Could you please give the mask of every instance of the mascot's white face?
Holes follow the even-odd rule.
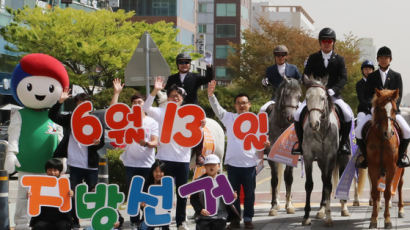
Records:
[[[27,77],[20,81],[17,87],[17,96],[24,106],[28,108],[37,109],[51,108],[57,101],[59,99],[62,92],[62,86],[60,82],[53,78],[41,76],[31,76]]]

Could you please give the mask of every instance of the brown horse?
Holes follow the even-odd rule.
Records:
[[[389,204],[391,197],[392,180],[397,168],[396,164],[398,157],[398,153],[399,141],[396,135],[398,135],[394,125],[395,121],[395,115],[397,110],[396,103],[399,96],[399,90],[380,90],[376,89],[376,92],[372,102],[374,110],[371,126],[368,133],[367,140],[368,168],[368,172],[371,184],[371,195],[373,202],[373,208],[371,220],[369,228],[377,228],[377,221],[380,202],[380,191],[378,190],[379,180],[381,177],[385,176],[385,188],[384,192],[385,204],[385,210],[384,214],[385,222],[385,228],[392,228],[392,224],[390,219]],[[398,189],[399,199],[398,208],[399,206],[399,217],[403,215],[403,202],[402,197],[403,173],[400,178]]]

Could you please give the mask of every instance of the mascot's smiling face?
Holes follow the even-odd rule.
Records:
[[[55,58],[45,54],[36,53],[24,56],[14,70],[11,80],[11,87],[14,99],[20,104],[27,108],[36,109],[43,109],[52,107],[59,99],[64,88],[69,88],[69,80],[67,72],[61,62],[56,59]]]
[[[57,101],[59,99],[63,89],[60,82],[53,78],[41,76],[31,76],[21,80],[17,87],[17,96],[20,100],[22,104],[26,107],[34,109],[39,109],[52,107]]]

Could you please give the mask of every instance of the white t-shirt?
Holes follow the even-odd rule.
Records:
[[[240,115],[236,113],[226,112],[221,120],[226,129],[227,137],[227,148],[225,158],[225,164],[236,167],[252,167],[256,166],[257,162],[257,157],[256,152],[253,147],[250,151],[245,151],[243,148],[243,141],[236,138],[233,132],[233,126],[235,119]]]
[[[191,148],[183,147],[175,143],[171,140],[168,144],[159,143],[156,158],[160,160],[178,162],[189,163],[191,155]],[[159,126],[159,138],[161,135],[161,129],[163,125],[163,122],[165,114],[165,108],[153,107],[152,108],[152,104],[154,100],[153,96],[149,95],[144,104],[143,108],[146,113],[151,117],[158,122]]]
[[[146,168],[150,168],[153,164],[155,160],[155,148],[151,148],[142,146],[138,143],[133,142],[133,143],[127,146],[125,152],[119,157],[123,162],[124,166],[131,167]],[[151,117],[146,116],[143,120],[143,127],[145,135],[145,141],[147,142],[151,140],[151,136],[159,136],[158,123]]]
[[[85,169],[94,170],[98,170],[98,168],[89,168],[88,165],[88,147],[81,144],[75,140],[72,133],[70,133],[67,156],[67,165],[74,167]]]

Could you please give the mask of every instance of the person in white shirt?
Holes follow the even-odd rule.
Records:
[[[133,142],[132,144],[127,145],[124,152],[120,157],[125,167],[125,171],[127,184],[127,188],[129,187],[132,177],[137,175],[142,176],[147,179],[151,167],[155,161],[155,147],[157,146],[158,142],[159,133],[158,128],[158,122],[152,118],[148,116],[146,116],[143,110],[142,116],[143,120],[143,124],[142,126],[144,130],[145,138],[138,143]],[[137,105],[142,107],[144,104],[144,98],[141,94],[136,94],[131,97],[131,101],[132,105]],[[137,229],[140,223],[139,216],[131,216],[130,221],[132,229]]]
[[[166,165],[164,167],[165,174],[173,177],[175,181],[176,190],[183,184],[187,183],[189,174],[189,165],[191,154],[191,148],[182,147],[172,141],[168,144],[160,143],[158,147],[156,158]],[[166,108],[152,107],[153,102],[158,92],[164,88],[164,82],[161,77],[157,77],[154,84],[154,88],[150,95],[148,95],[143,107],[145,112],[159,123],[159,127],[162,127]],[[176,216],[176,223],[179,230],[183,230],[188,229],[186,222],[186,205],[187,199],[180,197],[177,193]],[[167,90],[167,100],[175,103],[180,107],[186,94],[184,89],[175,85],[171,85]]]
[[[216,97],[214,94],[216,83],[215,81],[211,81],[208,85],[208,97],[212,108],[214,112],[226,128],[227,138],[227,148],[225,156],[225,164],[227,168],[228,179],[234,190],[235,191],[239,192],[242,184],[245,196],[244,199],[244,212],[243,217],[246,230],[247,229],[253,229],[252,219],[254,215],[254,206],[255,199],[256,177],[257,153],[254,148],[246,152],[243,148],[243,142],[235,137],[233,130],[234,120],[242,113],[249,112],[251,105],[248,95],[244,94],[238,94],[234,100],[236,113],[229,112],[220,106]],[[230,229],[236,228],[240,228],[239,219],[231,217]],[[234,205],[239,212],[241,212],[239,200],[235,200]],[[270,146],[269,140],[264,145],[266,146]]]

